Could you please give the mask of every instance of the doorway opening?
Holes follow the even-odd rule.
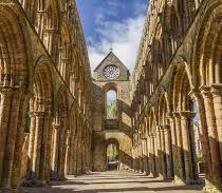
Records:
[[[107,147],[107,169],[110,170],[118,170],[119,166],[118,168],[119,164],[119,150],[118,145],[114,143],[110,143]]]

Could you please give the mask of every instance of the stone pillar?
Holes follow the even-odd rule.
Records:
[[[175,112],[174,114],[173,112],[174,118],[175,123],[172,129],[173,133],[172,131],[173,137],[172,135],[173,143],[173,150],[174,158],[173,156],[174,166],[174,182],[178,184],[184,184],[184,180],[185,176],[184,171],[184,166],[182,154],[182,143],[181,126],[181,118],[179,113]]]
[[[167,169],[166,154],[166,144],[165,140],[164,127],[162,126],[159,127],[159,131],[160,145],[159,143],[160,147],[160,152],[159,154],[161,162],[160,161],[161,167],[161,173],[163,177],[163,179],[166,179],[167,177]]]
[[[36,28],[37,32],[39,35],[42,40],[43,38],[43,33],[45,22],[45,14],[46,14],[45,10],[44,10],[40,8],[37,13],[37,24]]]
[[[143,167],[143,172],[147,173],[147,150],[146,139],[145,137],[142,141],[143,147],[143,163],[144,169]]]
[[[46,175],[46,180],[47,182],[50,181],[51,171],[52,154],[53,152],[53,127],[51,114],[47,115],[49,116],[47,129],[48,129],[47,141],[46,146],[47,150],[46,155],[46,169],[45,167]]]
[[[153,177],[157,177],[157,173],[156,158],[157,155],[156,150],[156,138],[155,134],[151,134],[151,158],[150,156],[152,168],[151,170],[151,174]]]
[[[194,168],[197,168],[195,163],[193,162],[192,157],[194,153],[193,149],[192,149],[191,130],[191,120],[194,115],[192,112],[187,111],[183,111],[179,114],[181,114],[181,130],[183,138],[182,142],[183,148],[184,161],[185,171],[185,180],[186,184],[188,184],[195,183],[198,179],[197,169]]]
[[[168,178],[168,179],[173,177],[173,171],[172,154],[171,139],[170,130],[170,126],[168,125],[164,125],[163,128],[163,135],[165,143],[165,148],[166,164],[166,178]]]
[[[182,136],[181,125],[181,118],[180,113],[176,112],[174,112],[175,125],[176,137],[177,144],[176,148],[177,154],[177,160],[174,161],[175,166],[176,164],[177,170],[177,175],[175,176],[176,178],[174,179],[175,183],[182,184],[186,183],[185,182],[185,170],[184,166],[183,149],[183,145],[182,140],[183,140]]]
[[[74,140],[74,148],[73,149],[74,153],[72,154],[74,154],[73,159],[73,174],[77,175],[75,174],[77,174],[77,170],[78,162],[77,164],[78,160],[78,132],[80,131],[76,131],[76,134]]]
[[[28,151],[28,155],[30,159],[29,168],[30,172],[33,171],[34,171],[33,165],[34,157],[34,147],[36,132],[36,117],[34,113],[32,112],[30,112],[31,124],[30,131],[29,144]]]
[[[147,175],[151,174],[150,173],[150,168],[149,161],[150,147],[149,142],[150,144],[150,140],[149,136],[147,136],[146,143],[147,155],[146,153],[147,160],[146,158],[147,164]]]
[[[51,149],[49,146],[49,144],[51,144],[51,131],[52,122],[50,112],[45,112],[43,124],[42,142],[41,147],[41,151],[40,156],[41,154],[40,162],[39,173],[39,177],[42,182],[47,183],[50,179],[50,163]]]
[[[25,171],[22,171],[22,162],[25,158],[27,164],[28,158],[26,155],[28,151],[28,145],[29,145],[28,141],[29,135],[28,133],[24,133],[24,124],[26,120],[27,116],[27,108],[29,104],[30,96],[31,95],[24,95],[25,93],[24,91],[21,97],[20,104],[20,106],[18,116],[17,132],[15,145],[14,156],[12,172],[11,176],[12,176],[11,180],[12,188],[14,189],[18,187],[18,185],[21,181],[21,177],[23,177]],[[26,166],[26,169],[30,169],[30,167]]]
[[[222,173],[220,152],[218,140],[218,133],[216,127],[216,119],[214,109],[213,98],[210,87],[201,87],[201,91],[204,101],[205,111],[206,115],[206,119],[208,131],[209,142],[211,161],[211,165],[212,175],[209,180],[205,181],[209,184],[206,184],[206,188],[213,192],[214,191],[218,191],[216,190],[221,189],[222,181],[222,176],[221,178]]]
[[[53,124],[54,130],[54,135],[53,148],[52,163],[52,167],[53,175],[52,173],[53,177],[52,175],[53,179],[56,175],[57,178],[57,171],[58,173],[57,167],[58,169],[58,164],[57,159],[58,161],[58,156],[59,140],[59,131],[60,125],[56,120]],[[57,118],[56,119],[57,121]]]
[[[53,46],[55,42],[53,42],[53,36],[55,32],[55,29],[53,28],[46,28],[48,29],[44,29],[44,38],[43,42],[46,48],[51,55],[55,54],[53,52]]]
[[[159,127],[158,125],[156,128],[156,148],[155,155],[156,165],[157,173],[158,177],[159,177],[163,178],[162,167],[162,154],[161,150],[162,152],[161,141],[161,137]]]
[[[139,172],[141,173],[145,172],[142,170],[144,169],[143,154],[143,148],[142,139],[140,139],[139,152],[139,162],[140,162],[139,166],[140,164],[139,168]]]
[[[59,150],[58,163],[58,176],[60,180],[64,180],[65,176],[64,177],[64,172],[65,156],[65,145],[66,141],[65,137],[66,133],[66,123],[64,122],[68,121],[63,117],[60,117],[61,121],[61,126],[59,134],[59,142],[58,146]]]
[[[75,148],[74,146],[75,142],[74,144],[75,139],[73,138],[75,138],[75,134],[74,131],[75,133],[75,128],[73,128],[72,124],[71,126],[70,129],[71,127],[70,135],[69,146],[68,161],[68,173],[66,174],[71,175],[75,173],[73,173],[74,163],[74,154]]]
[[[206,120],[206,116],[204,104],[204,101],[199,89],[193,89],[190,94],[192,98],[194,98],[197,100],[198,104],[198,109],[200,120],[200,137],[202,148],[204,158],[205,170],[206,179],[205,177],[206,184],[205,182],[206,185],[210,184],[210,182],[208,182],[212,177],[212,172],[211,168],[212,164],[210,152],[209,140],[208,135],[208,129]]]
[[[9,89],[5,90],[1,90],[0,92],[1,96],[0,105],[1,108],[0,109],[0,146],[1,147],[0,150],[0,188],[2,185],[4,175],[3,170],[4,169],[3,165],[3,161],[5,157],[5,148],[6,144],[7,132],[8,125],[10,113],[10,107],[12,94],[12,90]]]
[[[220,84],[214,84],[211,86],[211,90],[213,98],[214,108],[216,120],[217,129],[219,144],[220,148],[220,152],[221,162],[222,160],[222,83]]]
[[[43,127],[44,121],[44,117],[46,115],[42,112],[35,112],[36,122],[36,133],[34,145],[34,149],[33,162],[33,166],[34,170],[33,171],[37,174],[35,175],[39,176],[40,168],[41,147],[42,139]]]
[[[79,132],[78,130],[77,143],[77,147],[76,151],[78,152],[76,152],[77,158],[77,174],[81,174],[82,166],[82,151],[81,153],[82,149],[82,145],[81,140],[82,136],[82,132],[81,128],[82,128],[80,125],[80,123],[78,124],[79,126],[78,128]]]
[[[6,142],[4,151],[5,151],[3,162],[3,171],[2,184],[4,188],[11,188],[11,181],[13,166],[14,157],[15,145],[18,128],[19,109],[23,107],[23,104],[20,105],[22,92],[18,90],[14,91],[12,91],[11,103],[10,108],[10,115],[8,121],[7,133],[8,135],[6,137]]]
[[[69,145],[70,135],[70,130],[66,130],[65,145],[65,152],[64,167],[64,178],[67,174],[67,169],[68,157],[69,147],[70,149]]]

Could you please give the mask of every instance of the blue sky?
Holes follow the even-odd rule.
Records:
[[[148,0],[76,0],[81,21],[84,31],[88,47],[89,55],[91,63],[91,68],[94,69],[108,52],[109,52],[110,48],[113,48],[113,52],[123,61],[128,68],[132,71],[135,61],[138,49],[139,42],[142,34],[143,25],[144,21],[144,17],[146,13],[147,4]]]

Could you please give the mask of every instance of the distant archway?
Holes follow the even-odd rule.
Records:
[[[114,139],[111,139],[107,141],[107,149],[106,147],[107,155],[106,153],[107,157],[107,170],[118,170],[119,168],[119,145],[118,141]]]

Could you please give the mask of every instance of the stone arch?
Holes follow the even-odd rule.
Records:
[[[221,2],[213,2],[208,2],[207,7],[208,7],[204,12],[200,27],[197,33],[197,39],[194,45],[193,66],[192,65],[193,74],[195,77],[195,86],[198,88],[196,93],[196,97],[199,103],[199,109],[201,113],[200,121],[201,123],[201,130],[203,134],[204,139],[206,143],[204,147],[205,151],[205,156],[207,164],[206,178],[207,184],[206,188],[211,189],[220,189],[221,185],[222,157],[222,148],[221,144],[222,140],[221,133],[221,109],[222,105],[220,101],[221,101],[221,85],[222,81],[221,72],[221,67],[222,49],[221,51],[222,43],[222,38],[221,34],[222,26],[221,18],[222,14],[222,6]],[[211,186],[209,184],[210,182]]]
[[[119,162],[117,161],[122,158],[120,156],[121,152],[120,154],[120,145],[118,140],[114,138],[110,138],[106,140],[106,149],[108,152],[108,148],[110,144],[115,145],[115,146],[117,149],[118,153],[118,157],[116,158],[117,160],[115,161]],[[107,159],[107,168],[108,170],[113,169],[115,168],[109,166],[108,160],[108,156]],[[119,167],[117,162],[116,164],[116,168],[118,171]]]
[[[148,119],[149,123],[148,124],[148,133],[151,134],[155,133],[156,125],[157,122],[156,117],[154,112],[154,108],[152,107],[150,107],[148,111]]]
[[[31,20],[33,21],[34,25],[39,36],[46,48],[52,56],[55,59],[53,54],[57,53],[58,45],[58,37],[57,32],[59,28],[59,12],[58,8],[59,8],[57,0],[47,0],[49,1],[43,0],[35,0],[34,4],[33,15]]]
[[[172,102],[172,109],[175,113],[176,112],[181,110],[181,100],[182,86],[181,88],[182,81],[186,73],[186,72],[183,65],[179,63],[177,63],[177,65],[174,70],[175,70],[174,74],[172,78],[172,91],[173,95]]]
[[[167,118],[167,117],[169,113],[169,107],[167,99],[165,94],[162,94],[160,97],[158,108],[158,119],[159,117],[158,123],[161,125],[165,125],[169,124]]]
[[[168,50],[170,57],[171,57],[176,50],[179,44],[182,34],[182,30],[180,18],[178,11],[177,5],[174,5],[173,2],[167,2],[164,9],[164,18],[165,28],[167,32],[167,44],[171,44],[168,46]]]
[[[66,144],[70,127],[69,108],[68,100],[68,96],[66,88],[62,85],[59,89],[56,95],[56,99],[55,104],[56,102],[56,108],[55,119],[53,124],[54,128],[53,133],[53,145],[54,143],[53,150],[53,156],[52,161],[53,165],[52,170],[53,168],[53,178],[63,180],[61,179],[65,179],[65,166],[66,162],[67,146]]]
[[[52,131],[52,125],[53,103],[53,94],[54,92],[52,72],[51,73],[50,63],[44,56],[40,56],[37,61],[34,69],[33,82],[33,95],[30,101],[30,105],[29,109],[27,113],[30,113],[31,119],[30,129],[29,152],[30,161],[29,166],[29,175],[33,175],[33,172],[37,176],[39,180],[45,181],[49,180],[50,176],[50,170],[51,164],[48,162],[51,161],[51,153]]]
[[[77,115],[75,103],[74,101],[70,109],[70,117],[69,115],[70,121],[70,136],[68,154],[67,165],[67,169],[66,171],[68,175],[76,174],[77,172],[77,161],[76,163],[77,155],[77,134],[78,130],[77,123]]]
[[[192,181],[198,180],[197,164],[195,160],[197,159],[197,153],[195,147],[199,138],[200,138],[200,134],[199,127],[194,126],[193,119],[196,115],[200,116],[198,112],[194,111],[194,107],[194,103],[197,102],[192,96],[193,89],[192,80],[189,80],[191,75],[190,74],[186,63],[177,63],[177,65],[175,68],[175,73],[173,83],[174,84],[173,89],[173,115],[175,123],[173,127],[171,124],[171,128],[172,136],[173,146],[182,156],[182,157],[178,154],[174,152],[174,168],[175,176],[179,177],[183,182],[189,183]],[[175,157],[177,157],[177,163],[175,163]],[[196,108],[198,108],[199,104],[197,104]]]
[[[186,9],[187,21],[189,25],[190,21],[191,23],[195,15],[197,7],[196,1],[194,0],[190,0],[192,1],[185,1],[186,3]]]
[[[221,9],[221,4],[214,8],[214,7],[210,9],[206,12],[202,27],[201,27],[198,39],[194,56],[195,56],[195,60],[194,64],[197,66],[193,66],[194,70],[193,74],[198,74],[197,78],[197,82],[200,82],[200,85],[206,85],[208,86],[215,83],[219,83],[222,82],[221,71],[221,67],[220,63],[221,59],[221,48],[222,42],[221,29],[222,23],[220,22],[220,18],[222,14]]]
[[[149,65],[153,65],[153,73],[154,79],[153,81],[155,84],[156,85],[159,79],[160,79],[164,72],[165,68],[165,63],[163,53],[163,48],[164,50],[163,44],[164,46],[163,41],[162,26],[160,22],[159,22],[156,27],[155,31],[154,35],[155,33],[152,43],[152,63]]]
[[[23,112],[27,103],[28,88],[30,85],[29,79],[30,75],[30,69],[28,66],[28,59],[26,51],[26,41],[23,29],[15,12],[5,4],[1,4],[0,7],[0,91],[1,95],[0,100],[1,113],[0,122],[0,132],[1,136],[0,149],[0,186],[9,188],[14,187],[14,188],[18,185],[20,176],[21,162],[20,156],[22,145],[22,138],[24,133],[22,124],[24,120]],[[17,137],[21,135],[21,138]]]
[[[67,23],[64,20],[61,26],[61,31],[59,45],[59,54],[58,69],[61,75],[68,85],[69,85],[70,82],[69,81],[70,79],[69,74],[72,69],[71,65],[72,55],[72,45],[71,47],[72,42],[70,32],[70,30]]]
[[[17,19],[17,17],[14,12],[5,6],[0,6],[0,16],[1,20],[0,27],[0,39],[1,43],[0,52],[0,60],[1,64],[0,68],[1,76],[1,86],[7,86],[5,87],[14,86],[24,86],[26,85],[23,85],[28,83],[29,75],[29,69],[27,65],[26,66],[27,62],[25,43],[25,39],[24,37],[22,28]]]

